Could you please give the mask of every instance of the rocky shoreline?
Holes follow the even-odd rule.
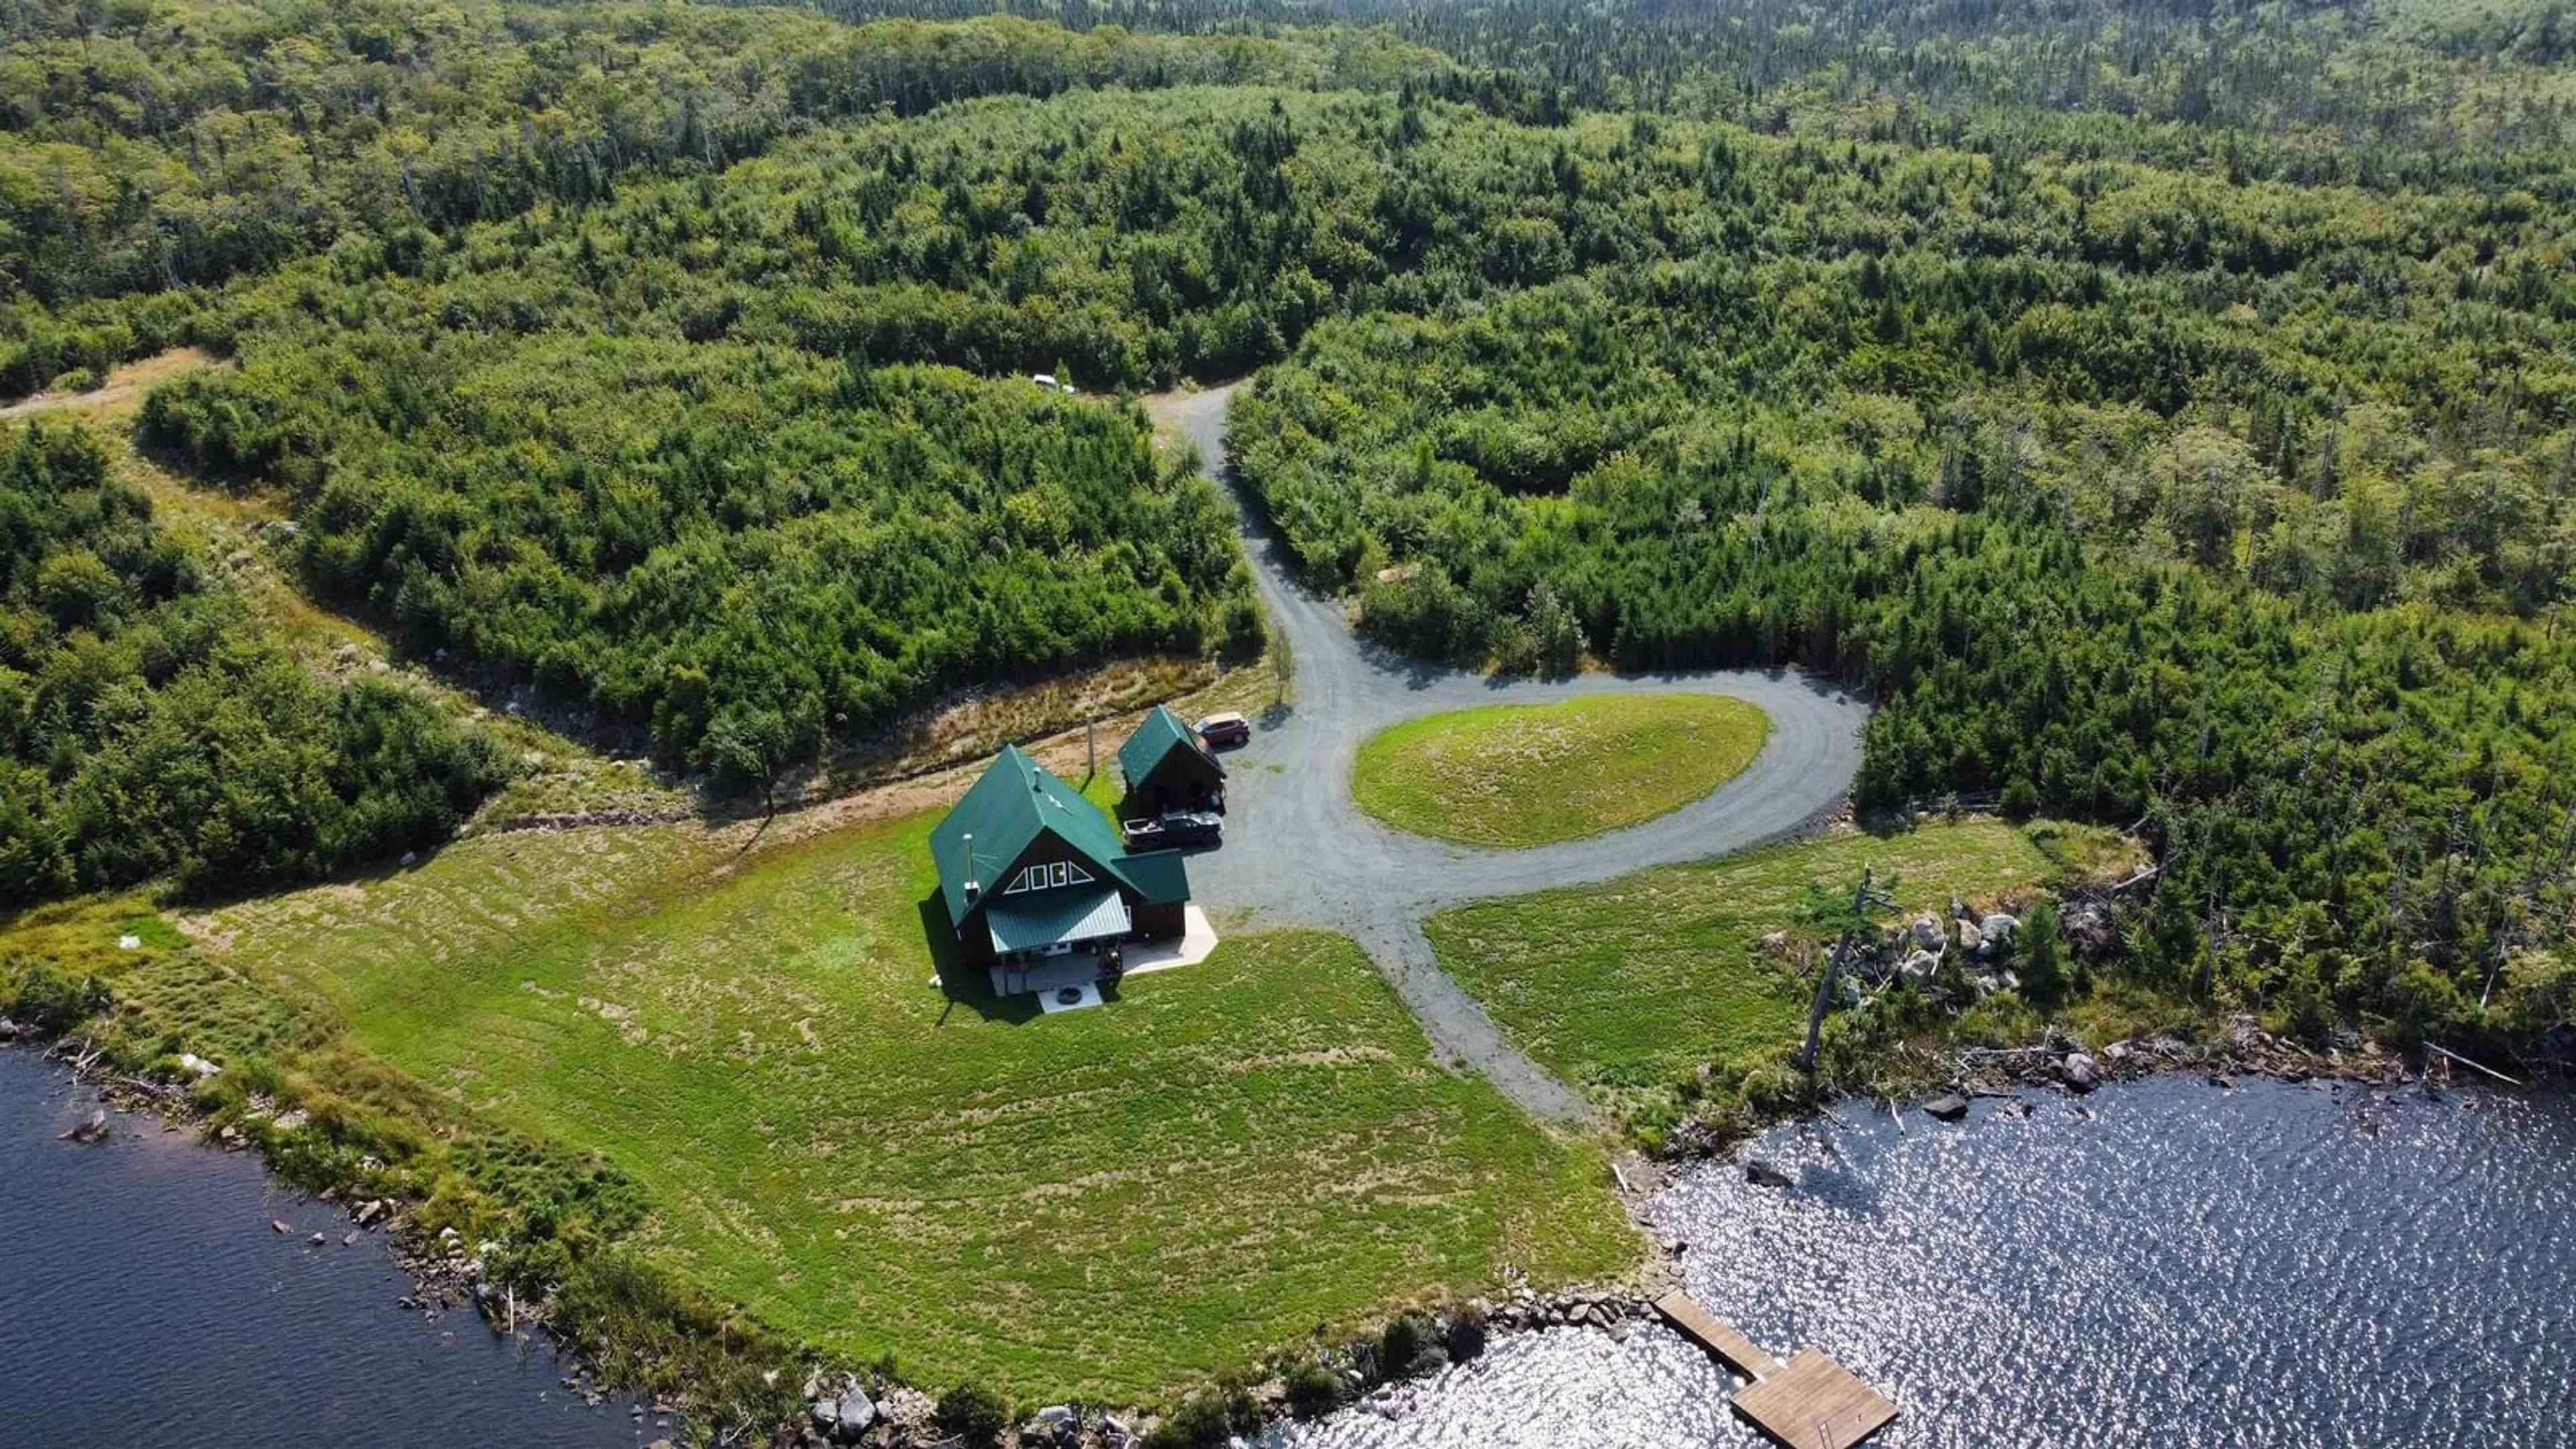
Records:
[[[1292,1360],[1274,1360],[1242,1394],[1269,1423],[1322,1408],[1351,1407],[1393,1418],[1406,1413],[1414,1384],[1482,1353],[1492,1338],[1574,1326],[1624,1339],[1639,1321],[1654,1318],[1653,1296],[1678,1281],[1677,1257],[1688,1245],[1666,1237],[1632,1284],[1541,1293],[1521,1286],[1502,1298],[1407,1314],[1374,1336],[1357,1336]],[[2381,1046],[2349,1034],[2319,1051],[2269,1033],[2240,1016],[2215,1040],[2194,1044],[2169,1035],[2124,1039],[2095,1047],[2057,1030],[2020,1047],[1960,1049],[1924,1086],[1914,1105],[1939,1120],[1958,1121],[1979,1096],[2015,1100],[2032,1088],[2050,1088],[2081,1095],[2108,1083],[2189,1072],[2223,1088],[2246,1076],[2294,1082],[2322,1077],[2392,1085],[2418,1078]],[[395,1306],[432,1317],[470,1307],[496,1332],[542,1332],[578,1373],[563,1384],[595,1406],[608,1396],[585,1365],[582,1347],[548,1328],[544,1301],[524,1301],[486,1272],[490,1244],[469,1245],[451,1228],[433,1236],[418,1226],[408,1205],[385,1197],[344,1199],[327,1188],[314,1196],[343,1210],[352,1224],[344,1244],[371,1230],[388,1234],[396,1263],[415,1283]],[[802,1418],[779,1423],[764,1437],[776,1449],[861,1445],[877,1449],[952,1449],[965,1441],[940,1421],[937,1402],[917,1388],[877,1373],[827,1369],[809,1364],[771,1371],[801,1373]],[[60,1041],[47,1050],[116,1108],[198,1126],[208,1144],[232,1151],[264,1145],[236,1124],[217,1127],[196,1110],[184,1084],[113,1075],[96,1058]],[[991,1441],[1010,1449],[1135,1449],[1160,1421],[1122,1409],[1066,1402],[1047,1406]],[[1673,1133],[1657,1156],[1619,1169],[1621,1193],[1634,1210],[1676,1169],[1732,1152],[1745,1138],[1694,1122]],[[1786,1187],[1793,1179],[1761,1158],[1750,1158],[1745,1173],[1755,1183]],[[300,1113],[253,1110],[277,1132],[298,1128]],[[682,1408],[656,1401],[633,1411],[640,1422],[650,1412],[666,1427]],[[0,1043],[36,1040],[29,1029],[0,1019]],[[1403,1362],[1389,1362],[1389,1348],[1399,1336],[1410,1347]],[[1317,1373],[1329,1376],[1330,1392],[1318,1398]],[[1305,1374],[1303,1401],[1290,1379]]]
[[[2423,1079],[2384,1045],[2347,1031],[2322,1050],[2264,1031],[2249,1015],[2231,1017],[2222,1037],[2197,1044],[2169,1034],[2122,1038],[2097,1047],[2054,1027],[2036,1041],[2015,1047],[1962,1047],[1912,1082],[1915,1105],[1938,1120],[1959,1121],[1976,1098],[2017,1098],[2030,1089],[2057,1089],[2080,1097],[2109,1084],[2172,1075],[2197,1075],[2214,1087],[2228,1088],[2240,1079],[2259,1078],[2294,1083],[2321,1079],[2394,1086]],[[1694,1119],[1670,1134],[1660,1159],[1668,1163],[1694,1163],[1730,1153],[1752,1134]],[[1781,1114],[1761,1127],[1813,1115],[1812,1110]]]
[[[1419,1346],[1404,1364],[1388,1363],[1383,1347],[1394,1334],[1359,1337],[1295,1361],[1274,1361],[1243,1393],[1266,1421],[1292,1414],[1289,1373],[1312,1364],[1333,1376],[1333,1408],[1354,1404],[1385,1409],[1401,1386],[1482,1351],[1490,1331],[1508,1333],[1569,1324],[1626,1332],[1626,1323],[1649,1312],[1645,1297],[1613,1289],[1540,1295],[1524,1288],[1499,1305],[1476,1304],[1403,1316]],[[453,1227],[432,1234],[418,1224],[412,1205],[393,1197],[354,1195],[326,1187],[310,1196],[347,1216],[343,1247],[372,1232],[386,1235],[394,1263],[413,1283],[391,1306],[432,1320],[470,1309],[496,1334],[540,1333],[572,1372],[561,1385],[596,1408],[615,1392],[599,1380],[584,1344],[553,1329],[547,1300],[524,1298],[494,1279],[486,1263],[497,1245],[468,1243]],[[916,1387],[879,1373],[829,1369],[808,1363],[771,1370],[773,1379],[800,1372],[804,1417],[781,1421],[762,1437],[776,1449],[814,1449],[858,1445],[876,1449],[959,1449],[966,1440],[939,1422],[937,1401]],[[188,1083],[122,1075],[108,1068],[102,1053],[79,1038],[47,1042],[31,1027],[0,1017],[0,1048],[21,1044],[66,1067],[116,1115],[155,1117],[167,1132],[193,1127],[204,1145],[229,1153],[266,1149],[266,1132],[291,1133],[307,1125],[301,1112],[258,1101],[243,1124],[215,1122],[189,1096]],[[1046,1406],[990,1441],[1004,1449],[1135,1449],[1161,1418],[1130,1409],[1068,1403]],[[650,1415],[658,1431],[686,1421],[686,1406],[655,1399],[631,1410],[640,1425]],[[83,1144],[105,1141],[114,1131],[108,1112],[101,1110],[63,1138]],[[290,1231],[281,1218],[245,1230]],[[313,1246],[325,1246],[332,1235],[315,1232]],[[199,1078],[222,1070],[210,1062]]]
[[[1403,1314],[1375,1336],[1357,1336],[1291,1362],[1274,1360],[1262,1380],[1243,1386],[1243,1397],[1266,1424],[1313,1416],[1311,1411],[1353,1409],[1395,1419],[1407,1411],[1413,1389],[1451,1365],[1479,1358],[1496,1338],[1560,1327],[1587,1328],[1624,1340],[1637,1322],[1654,1316],[1650,1294],[1631,1286],[1539,1293],[1523,1287],[1498,1302],[1479,1300],[1441,1311]],[[940,1424],[937,1403],[917,1390],[873,1374],[814,1374],[802,1384],[808,1422],[781,1426],[769,1438],[773,1449],[818,1449],[854,1445],[877,1449],[958,1449],[962,1437]],[[1041,1407],[1020,1424],[1004,1427],[991,1442],[1003,1449],[1137,1449],[1163,1420],[1156,1415],[1072,1402]]]
[[[2195,1045],[2169,1035],[2117,1039],[2097,1049],[2059,1030],[2020,1047],[1963,1049],[1954,1056],[1949,1082],[1918,1096],[1914,1105],[1938,1121],[1962,1122],[1976,1098],[1999,1098],[2027,1112],[2026,1092],[2047,1089],[2082,1097],[2108,1084],[2191,1074],[2222,1090],[2252,1077],[2294,1083],[2317,1079],[2391,1086],[2425,1080],[2385,1047],[2349,1032],[2321,1051],[2262,1030],[2251,1017],[2237,1016],[2219,1040]],[[1523,1286],[1498,1302],[1475,1301],[1440,1314],[1420,1316],[1428,1352],[1392,1372],[1365,1337],[1317,1354],[1314,1361],[1340,1382],[1339,1407],[1398,1420],[1412,1409],[1414,1392],[1444,1368],[1482,1353],[1493,1340],[1563,1328],[1582,1328],[1625,1341],[1639,1323],[1657,1319],[1654,1298],[1681,1283],[1678,1260],[1690,1245],[1672,1236],[1657,1236],[1654,1253],[1631,1284],[1538,1293]],[[898,1387],[874,1405],[876,1416],[849,1414],[850,1394],[865,1395],[858,1376],[808,1382],[813,1424],[783,1429],[770,1440],[774,1449],[818,1449],[855,1444],[881,1449],[955,1449],[956,1436],[942,1434],[926,1397]],[[1157,1421],[1078,1405],[1053,1406],[995,1441],[1008,1449],[1134,1449]],[[1742,1145],[1747,1135],[1684,1130],[1651,1159],[1632,1159],[1617,1171],[1621,1193],[1634,1215],[1679,1170],[1727,1155]],[[1275,1375],[1247,1390],[1272,1423],[1295,1416],[1282,1380]],[[1794,1174],[1761,1157],[1747,1157],[1743,1171],[1755,1185],[1784,1189],[1796,1186]],[[1833,1113],[1821,1108],[1781,1116],[1780,1122]]]

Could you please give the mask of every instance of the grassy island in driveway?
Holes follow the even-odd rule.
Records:
[[[1755,705],[1727,696],[1692,693],[1588,695],[1550,704],[1492,706],[1433,715],[1395,725],[1363,743],[1354,766],[1353,792],[1362,809],[1383,822],[1419,834],[1476,845],[1518,848],[1577,838],[1641,823],[1698,799],[1742,771],[1758,755],[1769,734],[1769,720]]]

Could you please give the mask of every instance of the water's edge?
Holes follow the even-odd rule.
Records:
[[[2576,1415],[2576,1099],[2560,1094],[2252,1080],[2230,1089],[2169,1075],[2117,1084],[2084,1099],[2041,1090],[1979,1100],[1963,1125],[1856,1110],[1775,1128],[1735,1155],[1678,1168],[1639,1210],[1650,1231],[1682,1246],[1677,1269],[1686,1289],[1776,1352],[1819,1345],[1896,1399],[1905,1417],[1875,1443],[1894,1449],[1959,1446],[2542,1443]],[[0,1056],[0,1364],[0,1443],[124,1443],[145,1423],[220,1443],[633,1445],[674,1432],[628,1399],[592,1406],[542,1340],[496,1336],[470,1310],[431,1319],[393,1306],[413,1288],[380,1232],[344,1246],[345,1212],[277,1186],[256,1158],[203,1145],[187,1124],[117,1113],[108,1143],[57,1142],[98,1100],[65,1069],[23,1046]],[[1745,1445],[1761,1442],[1727,1410],[1731,1378],[1676,1334],[1643,1320],[1619,1328],[1549,1327],[1498,1335],[1484,1357],[1270,1440],[1300,1448]],[[1741,1164],[1757,1155],[1791,1174],[1785,1190],[1748,1184]]]
[[[542,1337],[496,1335],[471,1310],[422,1314],[396,1306],[416,1290],[384,1232],[353,1232],[346,1210],[279,1186],[256,1157],[203,1144],[191,1123],[108,1108],[109,1137],[88,1145],[59,1138],[105,1105],[97,1093],[32,1046],[0,1047],[0,1337],[0,1444],[123,1444],[177,1432],[197,1442],[290,1446],[497,1443],[536,1446],[636,1445],[674,1430],[622,1397],[592,1404]]]
[[[2284,1444],[2380,1449],[2492,1443],[2562,1444],[2576,1411],[2576,1097],[2358,1083],[2251,1081],[2231,1089],[2168,1075],[2119,1084],[2082,1099],[2044,1091],[1979,1101],[1964,1125],[1857,1112],[1775,1128],[1731,1158],[1685,1168],[1643,1208],[1652,1230],[1685,1243],[1679,1266],[1685,1289],[1778,1354],[1813,1343],[1894,1398],[1903,1417],[1873,1443],[1887,1449]],[[1765,1442],[1725,1406],[1735,1381],[1677,1334],[1645,1323],[1619,1341],[1600,1331],[1564,1327],[1500,1338],[1485,1357],[1278,1438],[1298,1449],[1752,1446]],[[1794,1177],[1785,1190],[1747,1183],[1741,1162],[1759,1155]]]

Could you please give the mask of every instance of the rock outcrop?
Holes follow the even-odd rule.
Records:
[[[1748,1159],[1743,1169],[1746,1181],[1758,1186],[1777,1188],[1786,1188],[1794,1186],[1794,1178],[1782,1168],[1764,1159]]]

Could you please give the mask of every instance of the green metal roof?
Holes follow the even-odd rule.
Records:
[[[1176,747],[1186,748],[1215,765],[1220,776],[1224,773],[1222,767],[1207,750],[1193,728],[1168,706],[1159,705],[1147,714],[1119,751],[1118,759],[1123,775],[1131,787],[1143,780]]]
[[[961,926],[979,903],[1002,909],[1001,876],[1044,832],[1055,836],[1092,864],[1151,903],[1163,904],[1190,898],[1181,855],[1171,850],[1128,856],[1119,833],[1100,809],[1015,746],[1005,746],[984,774],[931,833],[931,848],[951,926]],[[970,898],[964,889],[969,880],[979,885],[978,896]],[[968,858],[967,838],[972,837],[972,859]]]
[[[1045,832],[1053,833],[1093,863],[1114,870],[1124,844],[1102,811],[1015,746],[1005,746],[985,773],[932,832],[931,847],[952,925],[961,924],[976,903],[963,889],[971,879],[989,897],[1004,883],[996,877]],[[968,861],[966,839],[971,835],[973,860]]]
[[[1116,888],[1106,885],[1087,888],[1060,888],[1002,897],[985,910],[985,923],[996,951],[1020,950],[1063,942],[1079,942],[1122,934],[1131,927],[1131,917]]]
[[[1191,898],[1183,851],[1170,849],[1125,856],[1116,863],[1120,873],[1148,904],[1170,904],[1186,902]]]

